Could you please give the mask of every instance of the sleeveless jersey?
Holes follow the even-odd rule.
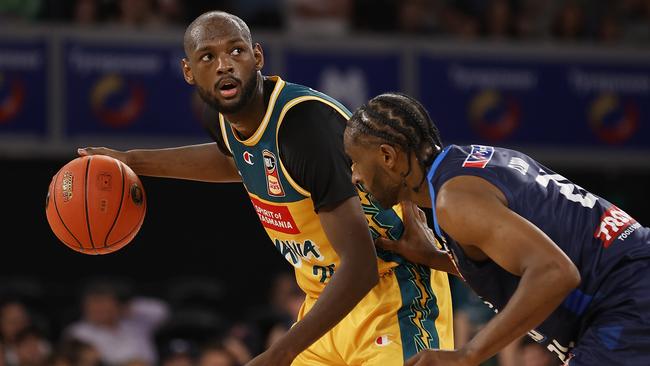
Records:
[[[466,175],[481,177],[500,189],[505,196],[509,208],[536,226],[552,239],[577,267],[581,276],[581,283],[541,325],[529,333],[532,338],[563,358],[579,337],[590,315],[597,312],[600,285],[608,279],[608,274],[623,262],[641,258],[650,258],[650,229],[644,227],[622,210],[606,200],[585,190],[522,153],[507,149],[481,145],[461,146],[452,145],[445,148],[435,160],[428,174],[429,185],[433,208],[435,205],[436,193],[444,183],[455,176]],[[460,272],[471,288],[492,308],[497,311],[505,306],[518,285],[520,278],[504,270],[491,260],[475,262],[466,257],[461,247],[444,233],[438,225],[434,210],[434,227],[439,237],[443,238],[453,255]]]
[[[327,104],[347,119],[351,116],[350,111],[333,98],[305,86],[286,82],[275,76],[270,78],[276,81],[264,118],[255,133],[246,140],[239,139],[235,132],[220,113],[219,120],[222,136],[233,157],[255,210],[266,232],[281,255],[294,266],[298,284],[307,295],[317,298],[339,265],[339,259],[324,232],[308,191],[297,184],[285,168],[280,157],[278,142],[278,133],[284,117],[289,109],[303,101],[316,101]],[[398,238],[404,229],[396,210],[380,210],[368,200],[365,192],[360,191],[361,202],[369,222],[371,233],[375,239],[379,234],[392,239]],[[383,251],[380,256],[387,260],[378,259],[380,274],[386,273],[404,260],[399,257]]]

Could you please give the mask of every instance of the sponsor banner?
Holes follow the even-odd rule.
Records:
[[[283,206],[275,205],[263,202],[262,201],[251,196],[250,198],[262,224],[265,228],[288,234],[299,234],[300,232],[287,206]]]
[[[637,229],[640,228],[640,224],[633,218],[624,211],[612,204],[602,215],[600,224],[593,236],[601,240],[605,248],[609,247],[615,239],[624,240]]]
[[[47,127],[48,106],[46,93],[48,89],[47,70],[48,57],[46,43],[40,40],[36,41],[25,41],[19,42],[0,40],[0,135],[17,133],[28,134],[45,135]]]
[[[364,51],[355,53],[338,50],[330,50],[326,51],[318,50],[290,50],[285,55],[286,80],[292,82],[306,85],[325,93],[336,99],[353,111],[374,96],[385,92],[401,90],[400,79],[400,57],[398,53],[390,52],[375,53]]]
[[[64,46],[64,63],[66,104],[65,115],[67,135],[137,135],[183,137],[192,136],[206,136],[200,121],[203,105],[193,87],[184,82],[180,63],[185,54],[180,46],[97,45],[97,42],[68,41]]]
[[[507,54],[500,60],[463,57],[447,58],[423,54],[418,58],[419,78],[418,92],[422,101],[439,127],[444,141],[458,143],[479,143],[545,146],[596,147],[600,146],[648,148],[647,142],[650,137],[650,65],[639,63],[613,63],[603,64],[567,61],[508,60]]]

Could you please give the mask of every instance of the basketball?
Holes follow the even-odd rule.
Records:
[[[115,252],[131,242],[142,226],[146,211],[146,198],[142,183],[137,175],[127,165],[116,159],[101,154],[76,158],[65,165],[55,174],[50,184],[46,200],[46,214],[48,222],[53,232],[60,241],[68,247],[78,252],[95,255]]]

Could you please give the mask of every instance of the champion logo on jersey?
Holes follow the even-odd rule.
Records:
[[[389,335],[383,335],[376,338],[375,343],[378,346],[382,347],[386,346],[392,342],[389,338]]]
[[[492,157],[494,153],[494,147],[490,146],[476,145],[472,145],[472,149],[466,158],[461,167],[484,168],[488,164]]]
[[[255,164],[254,163],[252,160],[252,158],[255,156],[247,151],[244,151],[243,156],[244,161],[248,164],[251,165]]]

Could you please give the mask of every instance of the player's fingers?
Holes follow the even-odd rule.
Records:
[[[80,156],[97,155],[107,155],[107,149],[102,147],[86,147],[84,148],[79,148],[78,147],[77,152]]]
[[[426,215],[424,211],[423,210],[416,206],[415,205],[415,210],[420,221],[424,223],[428,222],[427,221]]]
[[[375,241],[375,245],[380,248],[385,250],[392,251],[396,248],[396,241],[380,237],[380,238],[376,239]]]
[[[407,225],[417,220],[417,215],[414,210],[414,207],[416,207],[414,203],[410,201],[403,201],[399,204],[401,204],[403,216],[403,221],[407,227],[410,225]]]

